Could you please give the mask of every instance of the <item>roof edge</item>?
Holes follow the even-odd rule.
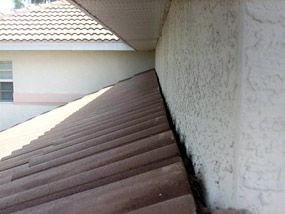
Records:
[[[93,14],[86,8],[81,4],[79,3],[75,0],[65,0],[67,1],[71,4],[78,8],[79,9],[83,12],[90,17],[95,20],[103,26],[109,30],[121,40],[135,51],[139,51],[133,46],[126,40],[116,31],[104,22],[97,16],[96,16]]]
[[[72,51],[134,51],[134,49],[125,43],[123,42],[105,42],[87,43],[69,42],[61,43],[63,42],[53,43],[46,43],[24,42],[26,43],[21,42],[15,43],[17,42],[10,43],[12,42],[9,42],[5,43],[0,43],[0,51],[34,51],[39,50],[46,51],[50,50],[61,51],[67,50]]]

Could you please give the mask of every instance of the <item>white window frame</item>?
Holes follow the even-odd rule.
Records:
[[[11,68],[12,78],[8,79],[1,79],[0,77],[0,83],[12,83],[12,87],[13,87],[12,91],[14,94],[14,89],[13,74],[13,64],[11,60],[0,60],[0,62],[10,62],[12,66]],[[9,103],[14,102],[14,96],[12,93],[12,100],[2,100],[0,97],[0,103]],[[1,67],[0,70],[1,72]],[[3,70],[6,71],[8,70]]]

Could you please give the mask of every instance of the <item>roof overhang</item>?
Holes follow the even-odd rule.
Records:
[[[119,37],[135,49],[138,50],[154,50],[160,34],[163,23],[169,9],[171,0],[67,0],[70,2],[82,8],[86,13],[95,18],[107,27]]]
[[[37,50],[42,51],[54,50],[59,51],[63,51],[67,50],[72,51],[133,51],[134,49],[123,42],[111,42],[83,43],[72,43],[64,42],[66,43],[61,42],[55,43],[37,43],[33,42],[33,43],[26,42],[22,43],[12,42],[14,43],[0,43],[0,51],[33,51]]]

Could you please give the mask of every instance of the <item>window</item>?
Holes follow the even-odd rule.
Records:
[[[12,62],[8,62],[0,61],[0,102],[9,102],[13,101],[13,83],[12,66]]]

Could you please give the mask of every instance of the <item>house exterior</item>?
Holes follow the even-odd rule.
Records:
[[[155,50],[156,54],[155,60],[156,68],[164,96],[179,134],[188,154],[192,159],[196,173],[205,186],[207,204],[212,207],[226,207],[245,208],[256,214],[283,214],[285,209],[284,201],[285,197],[285,128],[284,124],[285,118],[285,67],[284,63],[285,53],[284,38],[285,32],[284,21],[285,2],[281,0],[182,0],[126,1],[108,0],[104,1],[68,0],[81,7],[88,13],[98,18],[131,46],[138,50]]]
[[[148,51],[136,52],[110,31],[76,7],[65,1],[58,1],[50,3],[26,8],[0,15],[0,83],[1,87],[0,104],[0,131],[61,105],[112,84],[140,72],[154,67],[154,52]]]
[[[0,151],[0,169],[1,173],[0,182],[0,204],[1,214],[18,213],[25,214],[42,213],[77,214],[130,213],[135,214],[144,213],[167,214],[197,214],[196,207],[187,174],[165,111],[165,107],[159,89],[158,80],[154,70],[149,70],[84,97],[4,131],[0,133],[1,144]]]
[[[182,153],[194,164],[185,166],[200,180],[204,194],[198,195],[204,198],[209,208],[224,208],[247,209],[241,213],[264,214],[283,214],[285,209],[285,122],[285,66],[284,62],[285,54],[284,38],[285,32],[285,2],[281,0],[155,0],[148,1],[136,0],[130,1],[120,0],[68,0],[94,19],[98,20],[136,51],[155,51],[155,67],[160,86],[160,91],[169,110],[169,116],[177,133]],[[11,187],[24,186],[24,197],[8,192],[0,204],[6,209],[14,209],[27,213],[38,212],[37,197],[29,193],[28,185],[20,180],[32,184],[33,173],[43,173],[42,177],[35,175],[36,180],[50,176],[56,179],[57,175],[64,176],[59,168],[71,160],[69,167],[65,172],[75,173],[85,167],[85,164],[72,163],[75,159],[91,165],[101,160],[91,153],[97,150],[89,144],[95,143],[98,147],[105,137],[105,144],[123,142],[135,136],[129,130],[141,131],[141,124],[137,126],[131,121],[128,128],[124,130],[125,122],[105,131],[106,126],[121,121],[129,120],[121,111],[130,107],[123,105],[123,100],[145,102],[138,96],[149,92],[150,82],[146,81],[133,88],[133,94],[144,88],[133,97],[123,93],[130,90],[111,90],[127,96],[114,96],[100,99],[68,118],[34,141],[30,142],[21,149],[21,145],[9,156],[1,162],[6,169],[2,182],[12,182]],[[42,213],[51,213],[64,210],[68,205],[72,205],[67,212],[75,212],[92,213],[92,208],[99,213],[149,213],[162,213],[196,213],[196,211],[182,211],[176,203],[175,211],[166,208],[172,201],[162,199],[174,193],[182,194],[179,188],[170,188],[170,192],[163,192],[167,185],[163,187],[159,186],[166,181],[174,181],[172,187],[181,181],[181,176],[175,177],[176,169],[159,168],[159,173],[141,180],[143,174],[123,180],[123,185],[118,184],[83,192],[45,204],[40,205]],[[85,140],[91,136],[95,138],[99,135],[95,130],[102,128],[105,133],[102,138]],[[50,188],[47,178],[43,192],[48,200]],[[57,150],[61,143],[74,146],[63,151]],[[18,166],[14,160],[22,161],[20,167],[10,171],[10,164]],[[123,149],[119,152],[114,149],[112,154],[121,155],[130,150]],[[151,95],[142,97],[152,100],[146,106],[156,105]],[[96,161],[80,160],[83,154]],[[114,167],[104,171],[112,173],[121,167]],[[159,118],[152,117],[153,125],[158,125]],[[151,155],[152,158],[169,153],[159,151],[157,155]],[[118,136],[121,132],[127,134],[121,140]],[[59,190],[62,186],[58,184],[51,191]],[[13,133],[15,129],[11,129],[1,134]],[[152,184],[156,183],[160,192],[148,190],[157,190]],[[184,204],[191,205],[192,201],[187,199]],[[149,131],[154,131],[154,126],[147,127]],[[128,85],[127,81],[118,85],[124,86]],[[100,154],[102,158],[114,157]],[[35,203],[35,207],[30,207],[29,203]],[[220,210],[212,214],[225,213]],[[27,206],[25,210],[21,210],[21,206]],[[90,134],[81,136],[85,131]],[[93,121],[99,126],[92,126]],[[112,111],[111,116],[106,109]],[[30,196],[34,202],[28,201]],[[156,201],[149,202],[153,197]],[[147,119],[152,114],[146,114]],[[149,142],[159,142],[154,139]],[[9,144],[6,148],[15,146]],[[53,155],[59,159],[53,160]],[[82,179],[75,179],[77,183]],[[104,121],[103,127],[100,118]],[[143,124],[148,122],[142,119]],[[9,92],[7,84],[5,89]]]

